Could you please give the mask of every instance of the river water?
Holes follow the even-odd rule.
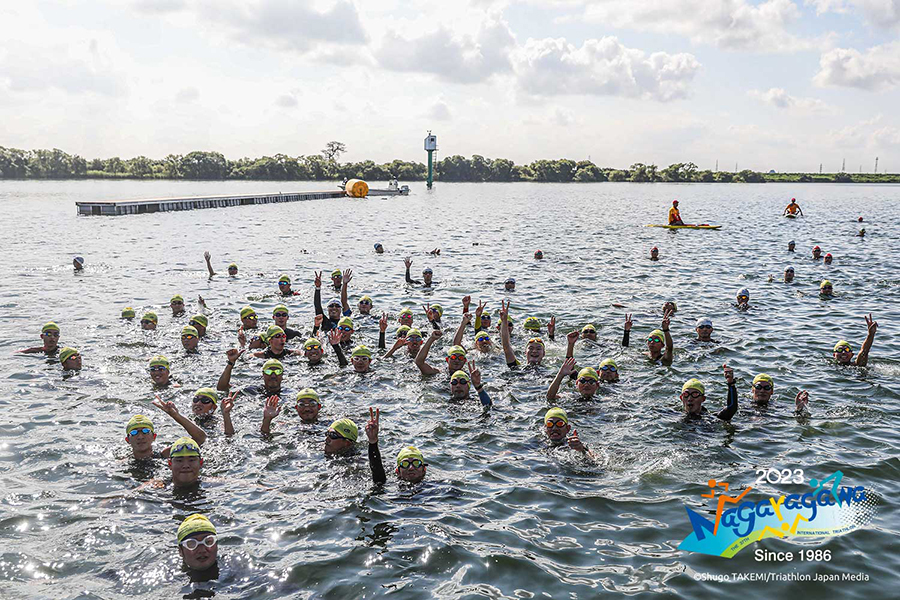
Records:
[[[900,409],[900,269],[900,186],[684,184],[437,184],[431,192],[415,183],[411,197],[328,200],[119,217],[76,217],[75,200],[324,189],[324,183],[73,182],[0,182],[2,305],[0,351],[0,586],[2,598],[172,598],[190,594],[232,598],[426,598],[582,598],[643,593],[666,598],[729,596],[879,598],[896,597],[900,519],[893,499],[900,479],[897,420]],[[301,294],[289,300],[292,327],[311,330],[313,271],[352,267],[351,302],[366,292],[379,312],[411,307],[425,332],[422,302],[443,304],[446,335],[431,354],[437,365],[459,321],[462,296],[485,301],[495,316],[502,298],[510,298],[518,328],[526,315],[557,319],[558,333],[540,369],[509,371],[501,354],[478,361],[495,407],[483,416],[477,401],[451,403],[444,376],[423,378],[406,357],[375,363],[375,373],[362,377],[333,366],[314,372],[294,358],[286,362],[285,387],[316,387],[325,404],[317,426],[305,426],[285,409],[270,440],[259,435],[262,402],[244,395],[234,410],[235,436],[227,439],[218,420],[209,426],[200,490],[186,494],[139,484],[154,476],[168,482],[165,464],[148,473],[130,461],[122,425],[135,413],[149,414],[157,427],[159,449],[182,435],[181,428],[155,407],[146,368],[148,357],[163,352],[182,387],[162,392],[188,414],[193,389],[215,385],[235,336],[240,306],[251,303],[268,322],[280,273],[290,274]],[[705,511],[709,478],[743,489],[768,467],[803,469],[808,479],[841,470],[848,484],[866,486],[882,498],[875,521],[861,530],[829,539],[767,540],[755,546],[772,550],[830,549],[831,562],[758,563],[749,548],[730,560],[677,550],[690,528],[684,507]],[[549,449],[542,437],[546,389],[564,357],[566,331],[594,322],[601,343],[579,342],[575,352],[582,366],[615,357],[622,382],[604,387],[593,402],[581,402],[567,386],[560,401],[596,461]],[[181,567],[173,539],[179,520],[191,512],[205,512],[219,528],[220,581],[192,584]],[[735,368],[742,407],[731,423],[684,424],[678,413],[680,385],[694,375],[705,381],[711,410],[726,401],[721,365]],[[187,318],[172,318],[167,300],[178,292],[186,298],[190,316],[202,294],[210,309],[210,335],[199,356],[184,356],[178,335]],[[40,327],[50,319],[61,325],[61,345],[78,346],[85,366],[76,376],[64,376],[57,361],[13,352],[40,343]],[[648,332],[659,326],[663,302],[676,300],[674,365],[656,366],[640,355]],[[321,437],[330,420],[346,416],[359,424],[361,455],[355,460],[325,460]],[[868,582],[705,582],[700,576],[733,573],[867,574]],[[371,405],[381,408],[381,446],[389,478],[384,490],[373,487],[365,457],[363,428]],[[866,312],[880,323],[868,368],[837,368],[830,359],[831,346],[842,337],[858,348],[866,333]],[[399,486],[391,467],[399,447],[412,443],[422,448],[429,466],[426,484]],[[643,227],[663,221],[672,198],[679,198],[685,221],[723,224],[721,231],[671,231]],[[750,380],[761,370],[775,377],[775,398],[768,410],[750,405]],[[410,255],[415,273],[430,265],[439,284],[432,291],[404,285],[403,257]],[[148,334],[118,316],[124,305],[160,314],[160,330]],[[702,315],[714,320],[717,345],[691,344],[694,323]],[[259,359],[236,368],[235,385],[259,384]],[[810,417],[797,419],[791,410],[798,389],[810,391]],[[375,347],[378,322],[359,319],[355,336]],[[806,216],[795,221],[779,217],[789,197],[797,196]],[[752,310],[740,313],[730,305],[740,287],[750,288]],[[631,347],[621,348],[624,313],[635,315]],[[830,267],[810,259],[815,244],[836,257]],[[823,277],[834,281],[835,298],[822,300],[816,291]],[[202,257],[208,249],[219,275],[209,281]],[[755,491],[771,495],[797,487],[766,484]],[[797,270],[794,284],[780,283],[788,265]],[[231,260],[241,265],[238,279],[224,276]],[[72,272],[74,255],[87,259],[84,272]],[[517,292],[502,291],[507,276],[518,279]],[[660,247],[660,262],[647,260],[652,245]],[[869,235],[856,238],[860,214]]]

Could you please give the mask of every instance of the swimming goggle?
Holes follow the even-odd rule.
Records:
[[[182,340],[190,340],[195,338],[198,337],[192,334],[183,334],[181,337]]]
[[[195,396],[193,399],[193,403],[195,403],[195,404],[199,402],[203,404],[209,404],[214,402],[213,400],[207,397],[203,396]]]
[[[610,365],[605,365],[601,367],[600,368],[601,371],[606,371],[617,372],[617,367]]]
[[[450,384],[452,385],[456,385],[469,384],[469,380],[462,378],[456,378],[450,380]]]
[[[484,321],[489,321],[491,320],[491,316],[486,314],[481,316],[481,320]]]
[[[242,321],[244,319],[254,320],[258,320],[258,316],[256,314],[252,314],[245,317],[242,317]]]
[[[285,317],[285,318],[289,316],[289,313],[285,312],[278,312],[273,314],[273,316],[276,318],[281,318]]]
[[[311,398],[303,398],[298,400],[297,399],[296,405],[299,406],[312,406],[318,404],[318,403],[315,399]]]
[[[452,354],[448,356],[449,361],[450,360],[464,361],[466,360],[466,356],[461,354]]]
[[[272,336],[268,339],[286,339],[286,334],[284,333],[279,333],[281,334],[276,334]]]
[[[313,345],[312,343],[304,348],[304,351],[307,352],[314,350],[318,350],[322,348],[322,346],[318,344]]]
[[[490,342],[491,340],[489,336],[485,335],[484,336],[480,336],[476,338],[476,342]]]
[[[756,384],[753,387],[757,390],[770,390],[774,387],[770,384],[761,382]]]
[[[662,339],[661,339],[657,336],[651,336],[653,337],[648,337],[648,343],[662,343]]]
[[[77,359],[81,358],[81,354],[77,353],[66,359],[66,363],[67,362],[70,360]]]
[[[361,305],[371,305],[372,303],[371,301],[367,300],[363,300],[359,301],[360,306]]]
[[[547,429],[551,429],[555,427],[560,428],[565,427],[567,423],[562,419],[550,419],[544,422]]]
[[[143,325],[154,323],[155,323],[155,321],[147,319],[143,319],[139,322]]]
[[[351,332],[354,330],[350,327],[346,326],[339,326],[337,329],[341,331],[347,332]]]
[[[291,285],[290,282],[280,281],[278,283],[279,286],[287,286]]]
[[[837,352],[844,353],[842,352],[852,353],[852,348],[848,346],[842,346],[838,349],[834,351]]]
[[[744,300],[749,301],[749,296],[743,295],[739,295],[741,296],[737,296],[737,298],[739,301],[743,299]]]
[[[153,366],[149,367],[149,371],[153,372],[167,370],[169,369],[165,366],[161,365],[156,365],[158,366]]]
[[[184,443],[171,448],[170,452],[170,456],[174,455],[184,450],[190,450],[196,453],[195,456],[199,457],[199,451],[196,445],[192,444]],[[172,458],[178,458],[180,457],[174,456]],[[186,456],[184,458],[188,458],[191,456]]]
[[[353,356],[352,355],[351,360],[355,361],[358,360],[371,360],[371,357],[367,356],[357,355],[358,356]]]
[[[279,368],[268,368],[263,370],[264,375],[282,375],[283,373],[283,369]]]
[[[51,330],[41,334],[41,337],[59,337],[59,332]]]
[[[711,330],[713,329],[712,325],[701,325],[696,328],[701,329],[707,329]]]
[[[190,322],[189,320],[189,325],[195,327],[203,327],[203,325],[197,321],[193,320],[191,320]]]
[[[331,275],[331,279],[342,279],[342,274],[338,274],[340,273]]]
[[[404,337],[406,337],[407,341],[412,343],[421,342],[423,338],[420,336],[415,336],[417,335],[410,336],[408,335]]]
[[[583,385],[592,384],[596,384],[598,380],[588,377],[578,378],[577,382]]]
[[[171,300],[170,305],[182,305],[185,303],[182,301],[172,301]]]
[[[414,468],[418,468],[422,467],[425,463],[419,459],[404,459],[399,462],[399,467],[405,469]]]
[[[217,536],[211,533],[202,540],[197,540],[193,538],[189,538],[181,542],[180,545],[190,551],[196,550],[201,544],[209,548],[211,548],[217,544]]]
[[[699,391],[700,390],[693,389],[691,390],[687,390],[682,393],[683,396],[686,396],[692,398],[698,398],[704,395],[704,393]]]
[[[346,440],[346,438],[339,433],[335,431],[330,430],[326,432],[326,437],[333,440]]]
[[[133,437],[136,436],[141,433],[145,434],[149,434],[153,432],[153,430],[149,428],[145,427],[143,428],[139,428],[133,429],[129,431],[129,435]]]

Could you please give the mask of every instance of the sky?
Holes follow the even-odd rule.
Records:
[[[318,153],[330,139],[344,142],[348,150],[341,160],[426,160],[423,141],[428,129],[438,135],[438,158],[456,154],[512,159],[520,164],[543,158],[589,159],[600,166],[623,168],[637,162],[660,165],[690,161],[705,169],[733,170],[823,171],[872,171],[879,156],[879,172],[900,172],[900,0],[459,0],[444,2],[389,0],[158,0],[0,1],[0,146],[28,149],[56,147],[88,158],[143,155],[156,158],[198,150],[219,151],[231,159],[284,153],[293,156]]]

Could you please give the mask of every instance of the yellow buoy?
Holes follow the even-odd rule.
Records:
[[[358,198],[362,198],[368,195],[369,188],[366,182],[358,179],[349,179],[345,186],[345,191],[348,196]]]

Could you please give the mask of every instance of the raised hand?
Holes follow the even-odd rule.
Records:
[[[463,308],[463,312],[465,313],[469,311],[469,307],[471,302],[471,296],[469,295],[465,295],[462,300]]]
[[[229,416],[234,406],[235,399],[240,391],[235,391],[228,395],[222,402],[220,410],[223,416]]]
[[[577,451],[582,452],[586,452],[587,450],[586,446],[582,443],[578,436],[577,430],[573,429],[572,433],[567,439],[569,447]]]
[[[571,357],[566,359],[562,366],[561,365],[560,371],[563,376],[568,376],[574,373],[575,369],[576,361],[574,357]]]
[[[430,337],[434,340],[436,340],[441,337],[443,333],[441,329],[433,329]]]
[[[380,424],[380,409],[374,409],[370,406],[369,411],[370,417],[365,427],[365,432],[367,436],[369,444],[377,444]]]
[[[426,304],[422,306],[425,313],[429,321],[434,321],[435,316],[434,315],[434,311]]]
[[[481,371],[477,367],[474,360],[468,361],[468,367],[470,378],[471,383],[473,387],[477,388],[481,386]]]
[[[232,348],[226,351],[226,356],[229,363],[234,364],[246,350],[242,349]]]
[[[406,268],[409,269],[413,263],[410,257],[406,257],[405,259],[404,257],[404,263]]]
[[[387,326],[388,326],[388,322],[387,313],[383,313],[381,318],[379,321],[379,329],[382,333],[386,332]]]
[[[797,395],[795,399],[796,411],[802,411],[807,408],[809,401],[809,394],[806,390],[801,390]]]
[[[349,283],[352,278],[352,270],[348,268],[344,270],[343,275],[342,281],[342,285],[346,287]]]
[[[407,341],[405,337],[400,337],[398,338],[397,338],[393,345],[393,349],[398,349],[403,346],[407,344]]]
[[[170,401],[163,401],[157,393],[155,396],[156,400],[152,401],[152,405],[160,409],[169,415],[174,417],[174,416],[179,414],[176,406],[174,402]]]
[[[733,369],[727,366],[727,364],[723,364],[723,370],[726,381],[729,386],[734,384],[734,373]]]
[[[511,303],[510,301],[505,301],[501,300],[501,307],[499,315],[501,320],[501,324],[507,320],[509,308]]]
[[[633,323],[632,320],[632,314],[626,314],[625,317],[625,323],[624,327],[625,331],[630,331],[632,328]]]
[[[211,255],[209,251],[205,251],[207,252],[204,252],[204,257],[207,263],[209,263],[211,259]]]
[[[246,344],[246,336],[245,334],[243,325],[242,324],[239,328],[237,336],[238,337],[238,341],[241,347],[243,348]]]
[[[328,340],[331,346],[335,346],[339,344],[341,340],[341,335],[342,337],[341,331],[334,327],[328,334]]]
[[[579,338],[580,334],[578,330],[573,330],[567,334],[567,341],[569,345],[574,345],[574,344]]]
[[[314,325],[320,329],[322,325],[324,320],[324,315],[322,314],[316,314],[314,318]]]
[[[462,322],[466,325],[467,325],[472,322],[472,317],[470,313],[467,311],[463,313],[462,318]]]
[[[478,306],[475,311],[476,317],[480,317],[483,313],[484,309],[486,308],[486,304],[479,300],[479,302]]]
[[[316,289],[321,288],[322,273],[323,272],[319,271],[318,272],[314,271],[315,277],[314,282]]]
[[[552,315],[550,320],[547,325],[548,337],[553,338],[555,333],[555,324],[556,326],[555,316]]]
[[[669,330],[670,323],[670,319],[673,313],[670,311],[666,311],[663,319],[661,324],[661,328],[664,332]]]
[[[864,317],[867,325],[868,335],[874,335],[877,330],[878,325],[877,322],[872,319],[871,313]]]
[[[280,399],[278,395],[274,395],[267,398],[266,401],[264,411],[264,419],[270,421],[280,414],[281,408],[278,403]]]
[[[205,308],[206,308],[206,304],[205,301],[202,296],[198,295],[198,299],[199,305]]]

